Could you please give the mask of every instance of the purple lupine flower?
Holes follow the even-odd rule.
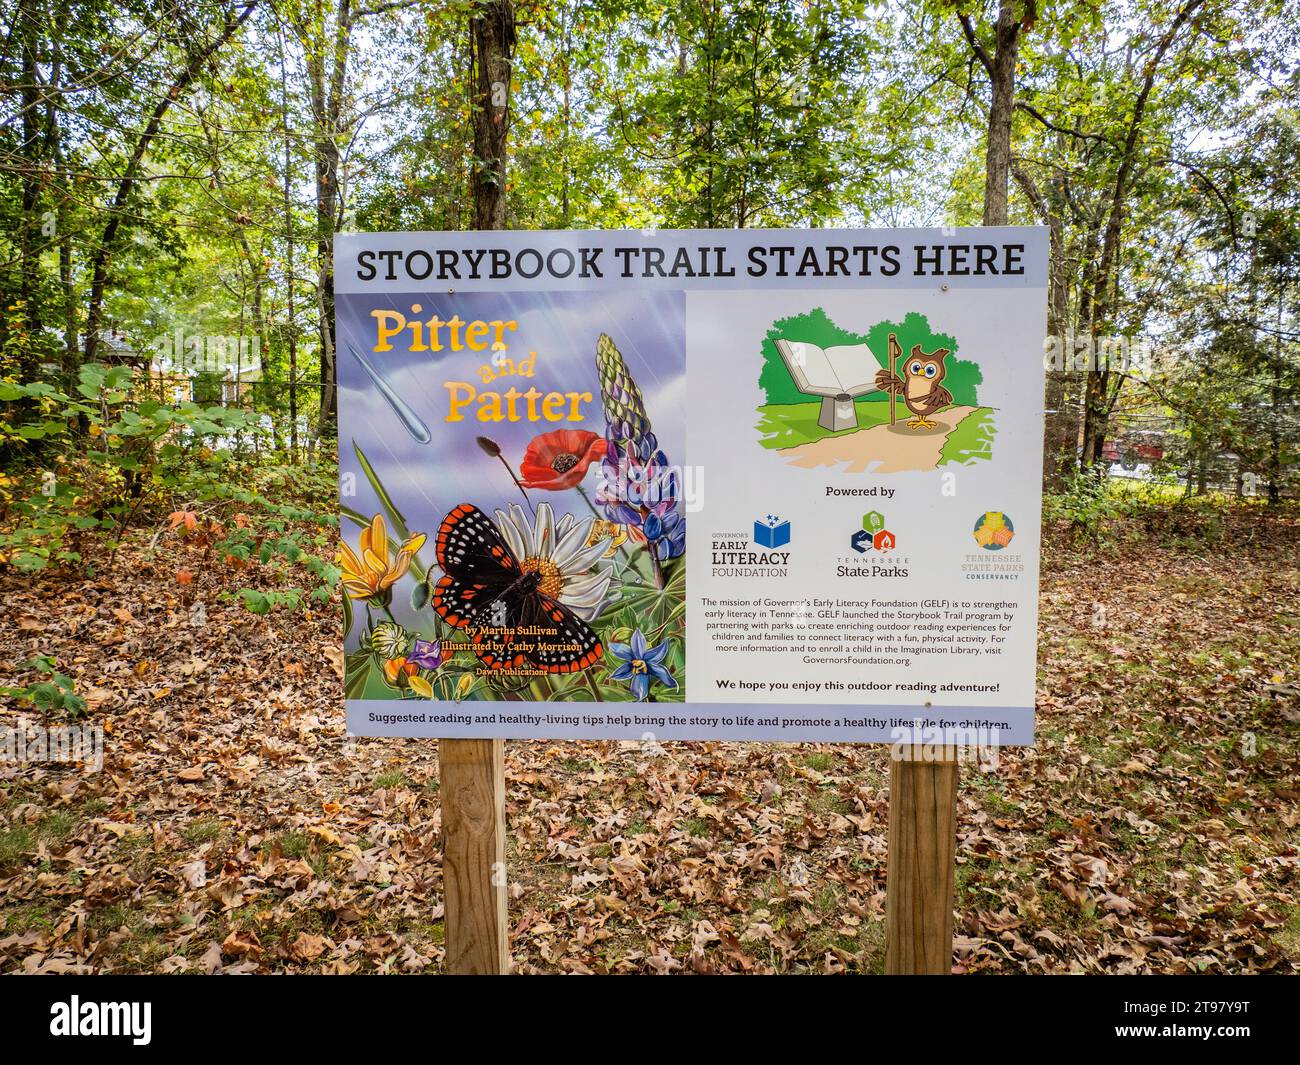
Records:
[[[603,333],[597,343],[597,366],[602,386],[602,400],[606,421],[606,451],[601,468],[602,482],[596,498],[610,520],[642,531],[657,562],[681,556],[685,546],[685,521],[678,506],[681,487],[678,471],[659,448],[644,407],[641,394],[613,340]]]

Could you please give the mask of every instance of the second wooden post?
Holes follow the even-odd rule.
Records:
[[[955,883],[957,762],[955,748],[946,747],[935,753],[939,758],[921,759],[922,748],[904,748],[904,758],[893,760],[891,769],[886,906],[886,972],[890,974],[946,974],[952,972],[953,918]]]
[[[444,846],[443,871],[445,908],[445,968],[448,973],[478,975],[507,973],[510,966],[507,930],[507,880],[505,860],[505,794],[503,740],[439,740],[440,792]]]

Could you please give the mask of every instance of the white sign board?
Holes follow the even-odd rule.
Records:
[[[336,255],[341,490],[349,729],[363,735],[944,742],[985,745],[1033,742],[1048,239],[1042,228],[954,230],[686,231],[374,234],[339,237]]]

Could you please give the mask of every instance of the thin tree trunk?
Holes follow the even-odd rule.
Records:
[[[1186,0],[1146,64],[1141,87],[1136,98],[1110,195],[1109,211],[1102,241],[1101,255],[1093,288],[1095,299],[1092,316],[1093,332],[1099,327],[1107,327],[1114,315],[1122,224],[1127,193],[1137,165],[1137,154],[1144,115],[1162,62],[1181,29],[1205,0]],[[1096,365],[1089,370],[1085,396],[1083,453],[1080,461],[1086,467],[1099,461],[1107,429],[1108,411],[1105,401],[1109,386],[1109,369]]]
[[[22,158],[21,209],[18,230],[18,241],[21,261],[19,283],[19,296],[28,335],[34,339],[39,337],[42,327],[40,300],[40,249],[41,225],[38,217],[41,197],[42,148],[40,135],[38,79],[39,29],[47,22],[35,0],[20,0],[18,10],[21,59],[22,142],[20,148]],[[22,345],[28,356],[29,365],[25,368],[30,380],[40,356],[38,343]]]
[[[1273,378],[1271,390],[1271,416],[1269,420],[1269,478],[1267,494],[1269,506],[1277,506],[1281,501],[1282,459],[1282,440],[1279,420],[1287,416],[1283,409],[1284,388],[1282,350],[1282,331],[1284,286],[1279,279],[1274,341]]]
[[[78,300],[73,278],[73,257],[72,234],[69,213],[71,179],[66,167],[59,116],[57,87],[61,84],[63,73],[63,53],[61,33],[68,20],[68,0],[61,0],[57,8],[55,24],[56,31],[51,38],[51,68],[46,118],[49,155],[55,171],[56,190],[55,223],[59,262],[59,302],[62,309],[64,348],[61,359],[63,380],[69,387],[76,374],[80,351],[77,317]]]
[[[969,16],[959,10],[957,16],[972,52],[984,68],[990,79],[992,91],[986,139],[986,174],[983,225],[1006,225],[1008,220],[1008,185],[1011,161],[1010,140],[1014,108],[1015,74],[1019,36],[1022,29],[1032,24],[1036,16],[1035,0],[1000,0],[992,53],[982,43]]]
[[[294,221],[291,196],[292,168],[291,139],[289,129],[289,95],[287,85],[287,62],[284,36],[282,29],[278,34],[282,102],[283,174],[282,190],[286,244],[286,303],[288,359],[288,394],[290,421],[290,463],[296,465],[299,445],[298,430],[297,357],[295,303],[295,266]]]
[[[475,64],[475,107],[474,140],[476,163],[473,186],[476,229],[505,229],[507,213],[506,176],[508,155],[507,140],[510,122],[510,91],[513,51],[516,41],[516,24],[513,0],[490,0],[479,5],[471,24]]]
[[[336,341],[334,315],[334,277],[333,240],[338,227],[340,202],[339,189],[340,140],[343,133],[342,117],[354,14],[349,0],[337,0],[332,38],[327,47],[325,39],[313,40],[314,26],[296,22],[294,27],[305,52],[314,124],[314,167],[316,182],[316,274],[320,376],[319,387],[319,428],[321,435],[332,436],[336,425],[337,403]]]
[[[1011,156],[1011,136],[1018,43],[1021,20],[1018,15],[1019,0],[1000,0],[991,72],[992,94],[988,123],[986,154],[986,176],[983,224],[987,226],[1002,226],[1008,223],[1008,184]]]
[[[315,170],[317,181],[317,231],[316,246],[318,330],[320,349],[320,386],[319,390],[320,426],[322,434],[330,436],[329,427],[336,417],[336,354],[334,322],[333,271],[333,242],[338,205],[337,186],[339,155],[337,145],[332,138],[317,141]]]
[[[220,34],[208,46],[191,54],[179,75],[162,93],[135,145],[108,211],[108,217],[91,258],[91,283],[85,335],[85,361],[90,362],[94,360],[103,323],[103,304],[109,268],[123,220],[125,206],[137,179],[142,162],[172,103],[185,92],[203,67],[234,35],[253,11],[258,0],[249,0],[237,15],[232,11],[228,12]]]

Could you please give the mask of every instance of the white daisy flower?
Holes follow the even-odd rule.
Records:
[[[614,576],[611,568],[592,568],[606,553],[608,536],[598,537],[590,544],[594,518],[578,521],[572,514],[564,514],[557,522],[551,504],[544,502],[537,505],[536,518],[531,519],[519,504],[512,504],[508,513],[498,509],[495,513],[498,529],[518,559],[524,572],[538,572],[542,578],[538,591],[562,604],[588,622],[600,612]]]

